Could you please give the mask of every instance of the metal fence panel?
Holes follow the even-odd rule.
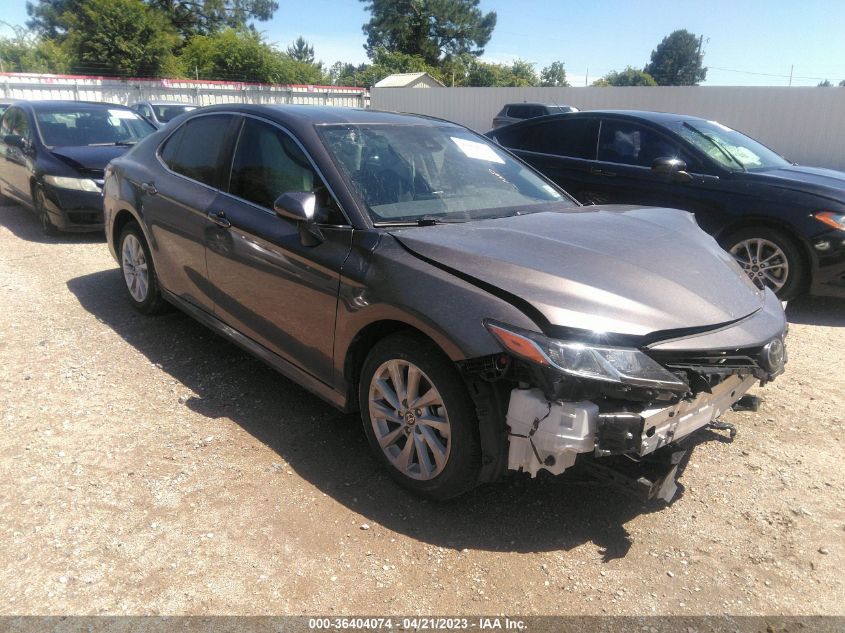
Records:
[[[682,113],[719,121],[753,137],[794,161],[805,164],[845,170],[845,88],[789,87],[626,87],[526,88],[432,88],[425,90],[398,88],[376,88],[372,89],[371,106],[377,109],[425,114],[451,120],[481,132],[489,131],[493,118],[505,103],[530,101],[571,105],[583,110],[598,109],[635,109]]]
[[[137,101],[148,100],[182,101],[202,105],[230,103],[281,104],[306,104],[353,107],[368,107],[369,96],[366,89],[332,86],[286,85],[207,81],[156,79],[122,79],[101,77],[8,73],[0,73],[0,98],[7,99],[80,100],[108,102],[127,105]]]

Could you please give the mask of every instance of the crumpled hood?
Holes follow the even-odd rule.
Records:
[[[640,336],[659,331],[714,326],[736,321],[762,308],[764,296],[713,239],[696,226],[691,214],[677,210],[610,205],[578,208],[561,213],[547,212],[490,220],[391,230],[391,234],[413,253],[451,271],[500,290],[532,305],[551,325],[620,334]]]
[[[52,150],[53,155],[75,169],[85,171],[102,172],[111,160],[125,153],[131,147],[125,146],[69,146],[67,147],[57,147]]]

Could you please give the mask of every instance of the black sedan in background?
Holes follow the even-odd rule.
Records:
[[[673,443],[715,420],[757,382],[773,379],[783,370],[785,317],[773,292],[756,288],[732,259],[684,211],[615,205],[583,207],[556,186],[487,139],[455,124],[421,117],[338,107],[219,105],[184,115],[108,165],[103,190],[108,245],[120,265],[127,296],[137,310],[150,315],[171,303],[345,411],[359,410],[373,453],[399,483],[433,499],[451,497],[511,470],[560,474],[580,461],[618,456],[625,468],[642,459],[663,474],[649,487],[638,477],[633,487],[668,500],[674,492],[673,477],[683,450]]]
[[[617,203],[671,207],[693,212],[699,225],[718,239],[759,287],[769,287],[785,300],[807,291],[820,295],[845,296],[845,172],[795,165],[751,138],[720,123],[684,115],[633,111],[587,111],[539,118],[489,132],[489,136],[545,174],[585,204]]]
[[[103,229],[102,197],[101,193],[105,166],[142,138],[156,130],[153,126],[128,108],[112,104],[70,101],[21,101],[8,106],[0,121],[0,192],[36,212],[45,235],[58,231],[94,231]]]

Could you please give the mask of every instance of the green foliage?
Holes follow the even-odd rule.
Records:
[[[382,49],[392,53],[398,52],[424,59],[427,64],[434,66],[444,57],[468,54],[476,57],[483,54],[483,48],[489,41],[496,24],[496,12],[483,13],[478,7],[479,0],[361,0],[373,17],[362,27],[367,39],[365,47],[370,58],[374,60],[377,52]]]
[[[832,83],[829,80],[825,79],[817,84],[818,87],[832,87]]]
[[[473,87],[525,87],[538,85],[539,81],[532,63],[522,60],[515,60],[511,66],[502,64],[482,62],[476,59],[470,66],[467,74],[461,85]]]
[[[145,0],[147,5],[162,12],[173,26],[185,39],[197,34],[208,34],[227,27],[234,28],[245,27],[249,20],[265,21],[270,19],[279,6],[275,0]],[[48,38],[62,40],[68,34],[68,26],[65,16],[77,14],[84,0],[35,0],[27,2],[27,11],[30,18],[28,26],[39,34]]]
[[[658,85],[665,86],[696,85],[706,78],[707,69],[702,66],[703,55],[699,53],[700,39],[694,34],[686,30],[677,30],[665,37],[652,53],[650,62],[643,70],[652,76]]]
[[[653,77],[645,72],[629,66],[620,72],[611,71],[604,77],[593,82],[592,86],[656,86],[657,83]]]
[[[321,68],[317,65],[295,60],[265,43],[259,34],[248,29],[226,29],[215,34],[193,36],[184,47],[180,58],[182,65],[189,76],[197,75],[202,79],[244,81],[274,83],[318,84],[325,81]]]
[[[845,87],[845,80],[841,80],[838,85],[840,87]]]
[[[84,0],[75,13],[65,13],[61,18],[68,27],[66,42],[67,48],[73,59],[72,68],[77,71],[92,74],[127,76],[160,76],[165,69],[173,67],[173,49],[179,41],[178,35],[163,13],[149,7],[140,0]]]
[[[563,62],[556,61],[541,70],[540,81],[540,85],[550,87],[567,87],[570,85],[566,77],[566,71]]]
[[[38,38],[21,27],[13,27],[14,37],[0,37],[0,64],[4,72],[62,73],[67,72],[70,67],[70,61],[66,49],[52,40]]]
[[[315,62],[314,48],[300,35],[287,50],[287,55],[292,59],[296,61],[311,64]]]

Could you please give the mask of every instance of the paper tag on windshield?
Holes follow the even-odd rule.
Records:
[[[471,158],[500,164],[504,164],[504,160],[496,154],[492,147],[483,143],[455,137],[449,137],[467,157]]]

